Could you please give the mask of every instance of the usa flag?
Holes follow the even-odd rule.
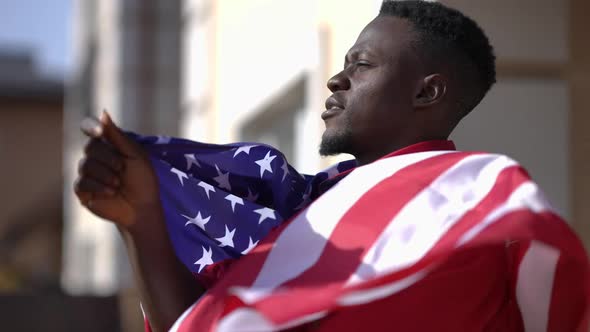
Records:
[[[177,255],[187,268],[197,274],[215,263],[236,258],[247,253],[274,228],[309,204],[313,197],[317,196],[318,184],[329,177],[357,166],[355,161],[342,162],[314,176],[300,174],[289,165],[284,155],[273,147],[258,143],[237,143],[224,145],[206,144],[178,138],[159,136],[141,136],[130,133],[128,134],[145,147],[151,156],[152,164],[159,180],[161,200],[165,215],[168,231]]]
[[[169,229],[177,254],[188,267],[198,273],[217,262],[251,252],[235,262],[231,270],[178,319],[172,331],[277,331],[282,330],[399,331],[586,331],[590,293],[588,257],[578,239],[548,203],[539,188],[516,162],[502,155],[448,151],[431,151],[392,156],[355,169],[354,161],[341,164],[314,177],[298,175],[278,151],[263,145],[240,144],[217,146],[179,140],[146,138],[162,185],[162,199]],[[353,170],[323,195],[317,195],[318,183],[348,168]],[[489,321],[498,321],[500,325],[490,326]]]

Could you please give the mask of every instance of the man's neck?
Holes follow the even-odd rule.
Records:
[[[371,151],[367,151],[364,153],[360,153],[354,154],[356,160],[359,166],[362,166],[373,162],[385,156],[396,152],[411,146],[426,142],[443,142],[448,141],[448,137],[438,137],[432,136],[430,137],[426,137],[410,140],[402,143],[398,142],[394,144],[390,144],[385,147]],[[454,144],[453,147],[454,150]]]

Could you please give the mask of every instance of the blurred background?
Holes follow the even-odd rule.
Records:
[[[342,68],[344,55],[366,23],[376,16],[381,0],[90,0],[0,0],[0,194],[0,326],[7,331],[142,331],[142,319],[125,254],[115,229],[81,209],[71,190],[84,140],[78,128],[82,118],[106,108],[123,128],[148,134],[170,135],[217,143],[241,140],[262,141],[280,148],[292,163],[302,171],[312,173],[343,157],[323,159],[316,153],[323,126],[319,116],[328,93],[325,82]],[[495,46],[498,59],[498,82],[480,106],[464,120],[453,136],[460,149],[506,153],[524,164],[586,243],[590,245],[590,112],[590,44],[588,40],[590,4],[587,0],[450,0],[443,2],[464,11],[481,24]]]

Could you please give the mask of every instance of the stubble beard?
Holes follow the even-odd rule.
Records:
[[[332,132],[327,129],[324,133],[319,147],[319,154],[322,156],[331,156],[336,155],[342,153],[352,153],[352,131],[350,121],[346,121],[345,126],[341,129]]]

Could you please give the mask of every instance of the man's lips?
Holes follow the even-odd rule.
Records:
[[[336,115],[344,110],[344,108],[343,103],[342,103],[332,95],[327,99],[325,104],[326,110],[321,115],[322,119],[325,120]]]
[[[329,109],[328,109],[321,114],[321,117],[324,121],[338,114],[343,111],[343,109],[338,107],[333,107]]]

